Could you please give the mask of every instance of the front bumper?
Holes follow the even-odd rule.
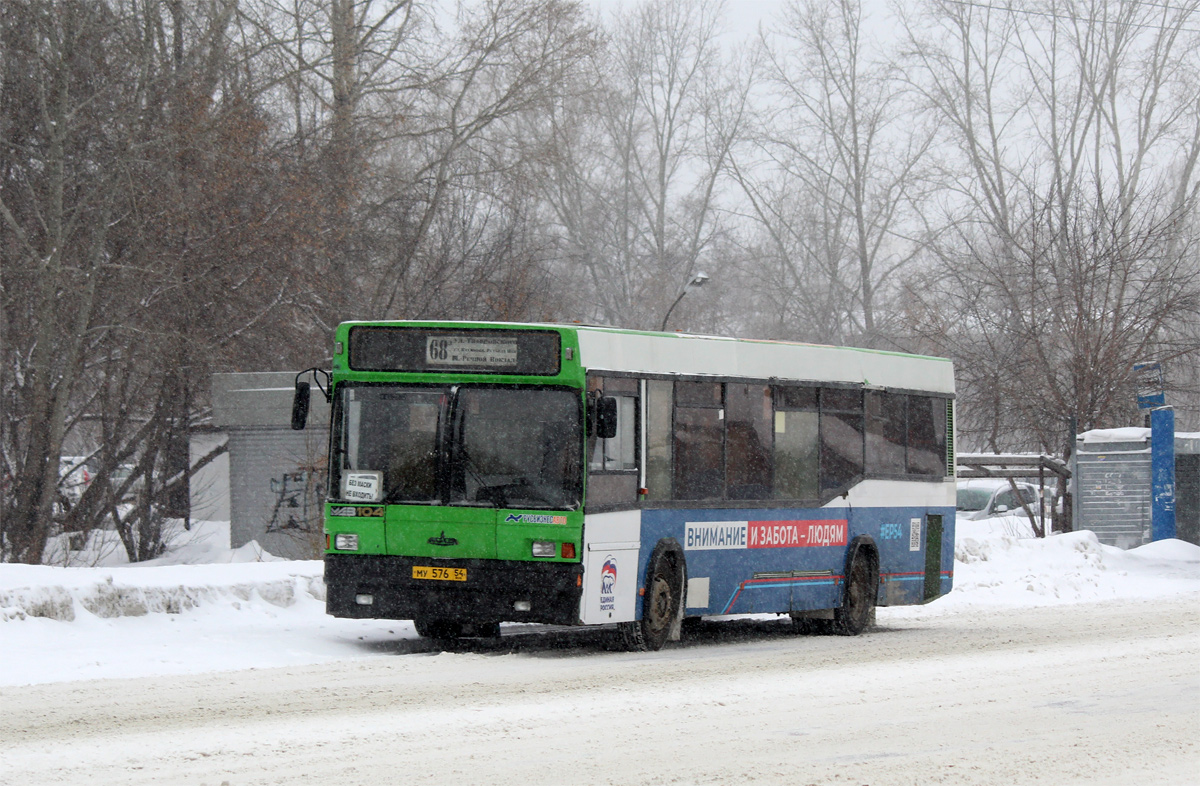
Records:
[[[579,623],[582,565],[577,563],[542,563],[495,560],[437,560],[396,556],[327,554],[324,572],[327,594],[327,613],[335,617],[394,619],[442,619],[469,623],[528,622],[569,625]],[[431,566],[467,569],[467,580],[463,582],[413,579],[413,566]],[[528,611],[517,611],[514,605],[519,602],[528,603]],[[358,597],[371,595],[371,604],[358,603]]]

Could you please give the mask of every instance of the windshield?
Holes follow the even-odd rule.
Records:
[[[383,386],[357,387],[344,386],[341,390],[339,484],[333,488],[338,498],[369,502],[435,502],[439,500],[437,479],[440,416],[448,391],[444,389]]]
[[[349,501],[560,509],[576,508],[581,497],[581,406],[578,392],[546,388],[357,386],[344,385],[339,388],[334,439],[338,447],[334,459],[333,497]]]
[[[533,507],[566,508],[575,506],[579,498],[581,454],[579,396],[571,391],[480,388],[459,389],[455,409],[453,433],[451,503],[495,505],[501,507]]]
[[[992,493],[992,489],[974,488],[958,488],[956,498],[956,509],[960,511],[975,511],[982,510],[987,503]]]

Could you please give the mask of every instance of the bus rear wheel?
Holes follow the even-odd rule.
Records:
[[[832,632],[841,635],[859,635],[871,625],[875,616],[875,604],[878,585],[878,576],[874,561],[865,548],[859,548],[854,553],[847,576],[842,605],[834,610],[834,618],[832,622]]]
[[[621,633],[626,648],[635,651],[656,651],[662,648],[668,639],[681,608],[684,582],[682,556],[660,546],[655,549],[648,566],[643,598],[642,619],[629,622],[621,623]]]

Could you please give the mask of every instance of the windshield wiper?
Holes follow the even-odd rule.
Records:
[[[482,507],[507,507],[507,501],[500,486],[488,487],[473,460],[470,456],[460,436],[455,445],[455,457],[462,459],[464,467],[480,487],[476,494],[476,500],[470,501],[466,499],[466,493],[464,488],[461,502],[470,505]],[[501,499],[493,499],[492,490],[500,490],[499,495]],[[480,499],[484,492],[488,492],[486,498]],[[482,501],[489,504],[478,505]]]

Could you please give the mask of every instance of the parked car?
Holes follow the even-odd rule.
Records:
[[[1022,511],[1022,503],[1027,504],[1036,516],[1039,512],[1038,504],[1041,497],[1037,486],[1023,481],[1015,481],[1016,491],[1009,480],[1004,478],[978,478],[958,481],[956,508],[960,517],[970,520],[979,520],[1015,511]]]
[[[77,456],[62,456],[60,460],[59,479],[59,490],[68,503],[72,505],[78,502],[83,493],[91,482],[93,477],[91,469],[87,466],[87,457]]]

